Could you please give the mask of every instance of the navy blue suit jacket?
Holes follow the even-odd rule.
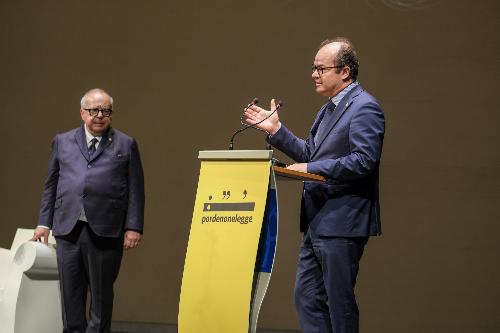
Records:
[[[318,146],[314,146],[314,137],[326,109],[326,105],[321,108],[317,115],[307,139],[303,140],[297,137],[283,125],[270,139],[270,143],[297,162],[308,163],[308,172],[322,175],[327,178],[327,183],[305,182],[302,200],[301,215],[301,231],[305,232],[310,227],[319,236],[360,237],[381,234],[379,197],[378,188],[379,169],[385,126],[384,113],[375,98],[358,85],[345,96],[336,108],[323,136],[317,139]]]
[[[55,237],[69,234],[77,222],[83,207],[90,227],[97,235],[108,237],[121,237],[125,229],[135,230],[142,233],[144,217],[144,184],[143,171],[136,141],[118,130],[111,128],[104,134],[97,149],[92,158],[89,157],[83,125],[66,133],[56,135],[53,141],[49,164],[48,176],[45,182],[39,219],[39,224],[51,228]]]

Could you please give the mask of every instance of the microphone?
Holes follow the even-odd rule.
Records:
[[[269,138],[270,134],[268,132],[256,126],[271,117],[283,104],[282,100],[278,100],[278,101],[275,108],[269,115],[258,122],[252,125],[247,124],[243,122],[243,116],[241,117],[240,122],[243,126],[243,127],[234,132],[230,140],[229,146],[228,149],[233,151],[234,147],[234,140],[235,136],[249,128],[252,128],[266,133]],[[246,111],[250,106],[258,104],[258,98],[254,98],[250,104],[248,104],[244,111]],[[268,146],[268,150],[270,150],[269,144]]]
[[[246,108],[245,107],[245,112],[250,106],[254,105],[257,105],[259,103],[259,99],[256,97],[254,98],[253,98],[252,102],[248,104]]]

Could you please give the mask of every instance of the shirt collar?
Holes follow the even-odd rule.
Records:
[[[332,103],[333,103],[337,106],[341,101],[344,96],[357,86],[359,85],[359,82],[355,81],[351,83],[341,91],[335,96],[330,99]]]
[[[87,145],[89,145],[92,139],[96,138],[98,141],[99,144],[103,136],[96,136],[92,135],[88,129],[86,124],[84,124],[84,127],[86,139]]]

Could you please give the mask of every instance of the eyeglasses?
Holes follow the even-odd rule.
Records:
[[[325,71],[336,68],[342,68],[345,66],[329,66],[331,67],[318,66],[312,65],[312,71],[314,74],[315,70],[320,76],[324,74]]]
[[[112,109],[105,109],[96,108],[92,109],[83,109],[88,112],[90,116],[94,117],[98,116],[99,112],[100,112],[103,117],[110,117],[112,113]]]

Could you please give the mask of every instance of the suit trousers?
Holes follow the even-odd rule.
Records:
[[[56,247],[60,284],[63,318],[63,333],[101,333],[110,332],[114,292],[113,285],[118,275],[123,252],[123,238],[116,238],[102,237],[95,234],[86,222],[79,221],[68,235],[56,237]],[[86,313],[87,294],[89,289],[91,298],[88,324]]]
[[[304,237],[301,245],[295,287],[295,301],[300,323],[304,333],[357,333],[359,329],[359,314],[354,291],[360,260],[369,237],[330,237],[318,236],[309,228]]]

